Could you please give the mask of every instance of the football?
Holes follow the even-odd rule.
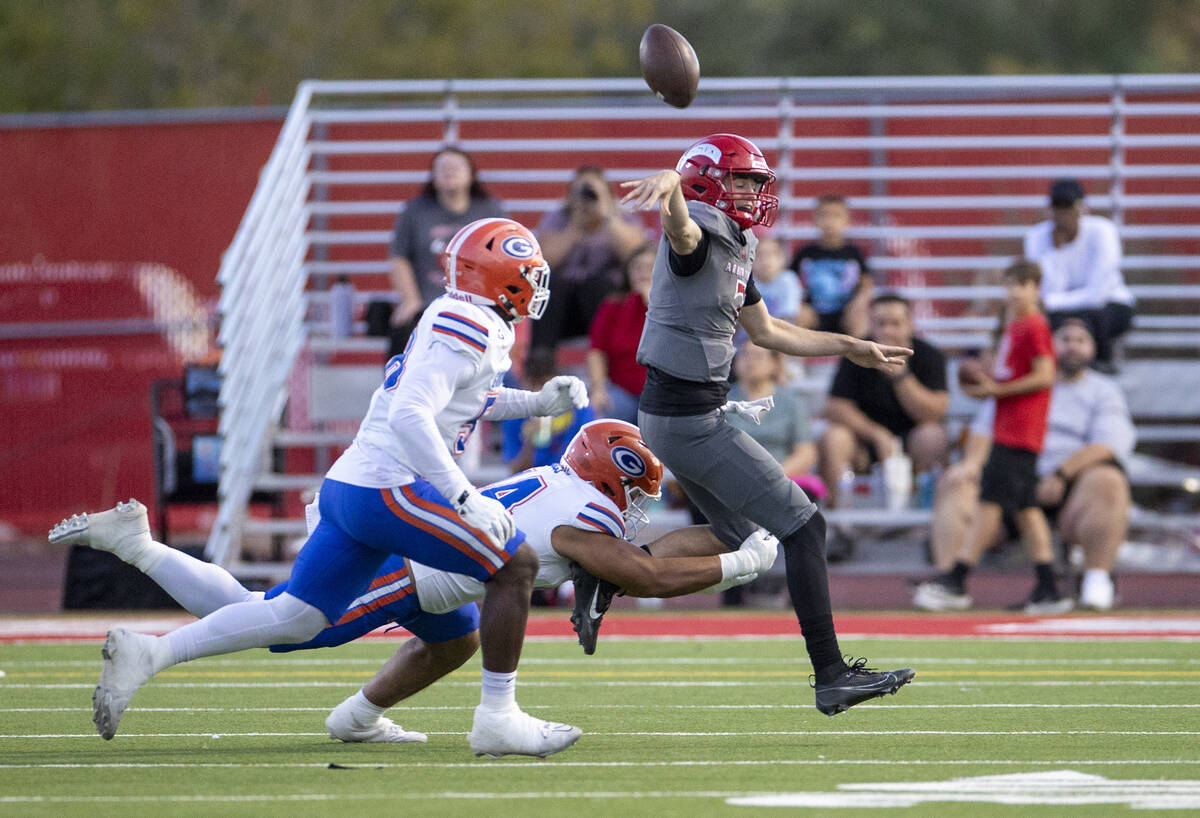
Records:
[[[686,108],[695,98],[699,79],[700,69],[697,56],[691,44],[679,33],[666,25],[653,24],[645,30],[639,46],[639,61],[643,77],[649,87],[659,99],[677,108]]]

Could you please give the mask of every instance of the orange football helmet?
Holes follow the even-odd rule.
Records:
[[[631,423],[613,419],[600,419],[583,425],[568,445],[561,460],[561,465],[592,485],[614,502],[625,518],[627,539],[632,539],[649,518],[647,512],[650,505],[661,497],[663,466],[644,441],[639,429]]]
[[[447,293],[456,298],[483,306],[498,306],[514,323],[527,316],[535,320],[542,316],[550,295],[549,284],[550,271],[537,240],[529,230],[515,221],[504,218],[488,218],[475,221],[458,230],[441,255]]]
[[[769,227],[774,223],[778,210],[779,200],[775,193],[776,178],[758,147],[748,139],[732,134],[713,134],[696,142],[685,151],[677,164],[676,170],[681,176],[681,190],[686,199],[701,201],[716,207],[735,221],[743,231],[757,225]],[[756,192],[734,192],[729,188],[731,174],[746,174],[761,178],[761,188]],[[750,210],[739,209],[737,205],[742,202],[751,202]]]

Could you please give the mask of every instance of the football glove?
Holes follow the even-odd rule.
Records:
[[[583,381],[573,376],[554,376],[535,395],[533,415],[553,417],[564,413],[573,408],[582,408],[587,406],[589,402],[586,387]]]
[[[495,499],[486,496],[474,489],[466,490],[454,501],[453,506],[459,515],[467,525],[482,531],[495,546],[502,548],[516,533],[515,522],[504,505]]]
[[[741,416],[751,420],[755,425],[760,424],[762,415],[773,408],[774,402],[773,395],[751,401],[728,401],[718,410],[722,413],[731,416]]]

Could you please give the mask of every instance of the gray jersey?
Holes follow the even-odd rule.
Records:
[[[697,382],[718,382],[727,380],[734,351],[733,340],[739,314],[744,302],[758,239],[751,231],[740,231],[735,223],[719,210],[705,203],[689,201],[687,205],[691,217],[709,237],[707,258],[701,268],[692,275],[680,276],[671,272],[669,262],[670,244],[664,235],[655,263],[648,311],[637,355],[638,363],[656,368],[679,379]]]

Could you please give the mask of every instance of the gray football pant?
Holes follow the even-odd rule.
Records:
[[[706,516],[716,536],[732,550],[760,526],[781,540],[800,528],[816,511],[816,507],[799,486],[786,476],[780,463],[746,433],[730,425],[716,409],[706,414],[676,417],[653,415],[639,410],[638,419],[644,440],[669,470],[692,501]]]

